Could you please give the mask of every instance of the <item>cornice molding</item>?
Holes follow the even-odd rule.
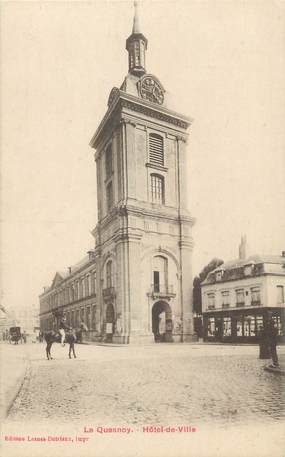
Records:
[[[102,132],[103,132],[107,126],[110,130],[110,122],[114,122],[115,114],[122,114],[122,110],[126,109],[166,123],[181,129],[186,131],[193,121],[194,120],[190,118],[175,112],[164,107],[129,94],[117,88],[113,88],[110,94],[108,103],[109,103],[108,109],[97,129],[90,142],[90,146],[94,148],[98,146]],[[116,120],[120,123],[120,118]]]

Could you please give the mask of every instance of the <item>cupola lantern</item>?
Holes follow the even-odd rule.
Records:
[[[128,38],[126,41],[126,48],[129,54],[129,72],[135,75],[140,76],[146,73],[145,66],[145,52],[147,49],[147,40],[140,30],[139,22],[138,7],[138,2],[134,0],[134,6],[135,10],[134,14],[132,34]]]

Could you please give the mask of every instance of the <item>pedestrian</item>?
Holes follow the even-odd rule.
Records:
[[[279,365],[277,353],[277,348],[276,350],[277,343],[278,329],[275,323],[273,318],[271,318],[268,325],[267,332],[268,339],[270,351],[271,356],[273,364],[271,365],[274,367],[279,367]]]

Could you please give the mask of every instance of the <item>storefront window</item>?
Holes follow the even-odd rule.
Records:
[[[238,319],[237,322],[237,336],[243,336],[243,324],[242,319]]]
[[[244,319],[244,336],[255,336],[255,317],[253,316],[246,316]]]
[[[283,332],[281,320],[280,316],[273,316],[273,319],[278,330],[278,334],[279,336],[283,336]]]
[[[213,318],[209,318],[208,321],[208,330],[207,335],[210,336],[214,336],[215,334],[215,319]]]
[[[263,330],[264,326],[263,320],[263,316],[258,316],[257,314],[256,319],[256,335],[257,337],[259,333]]]
[[[223,320],[223,336],[231,336],[231,318],[229,317],[225,317]]]

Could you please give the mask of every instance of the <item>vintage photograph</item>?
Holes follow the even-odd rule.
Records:
[[[0,313],[1,395],[1,457],[54,457],[63,455],[89,457],[284,457],[285,441],[285,101],[285,2],[281,0],[172,0],[8,1],[0,2],[1,40],[1,299]]]

